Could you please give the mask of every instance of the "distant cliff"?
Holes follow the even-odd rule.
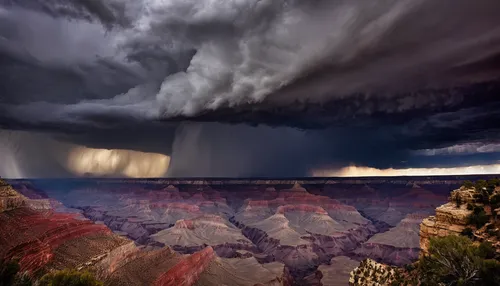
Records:
[[[22,206],[25,204],[25,197],[18,193],[8,184],[3,180],[0,179],[0,213],[4,212],[5,211],[12,210]]]

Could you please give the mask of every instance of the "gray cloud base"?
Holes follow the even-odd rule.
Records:
[[[379,168],[452,165],[472,163],[494,163],[498,160],[496,151],[481,155],[450,154],[434,157],[418,154],[413,150],[438,148],[471,142],[482,145],[498,141],[498,84],[500,21],[497,16],[500,3],[492,0],[468,1],[395,1],[387,0],[370,3],[363,1],[199,1],[194,0],[148,1],[0,1],[0,123],[2,128],[43,132],[44,136],[97,148],[124,148],[173,155],[169,175],[224,176],[274,175],[287,176],[303,175],[320,166],[340,167],[352,164]],[[4,145],[15,146],[24,140],[2,134]],[[68,175],[59,167],[54,167],[54,175]],[[24,147],[14,152],[26,152]]]

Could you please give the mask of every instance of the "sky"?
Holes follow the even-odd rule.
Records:
[[[0,0],[0,176],[11,178],[34,178],[87,176],[110,177],[253,177],[428,175],[491,173],[500,173],[500,35],[499,0],[384,0],[374,1],[352,0],[224,0]]]

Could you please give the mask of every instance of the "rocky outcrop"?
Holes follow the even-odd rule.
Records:
[[[349,285],[364,286],[378,286],[389,285],[395,278],[397,272],[396,268],[388,266],[384,264],[379,263],[371,259],[366,259],[361,262],[361,264],[350,273]]]
[[[6,211],[12,210],[23,206],[26,202],[26,198],[22,195],[17,192],[8,184],[4,181],[0,179],[0,213]]]
[[[450,201],[457,202],[458,200],[459,204],[465,204],[470,203],[474,204],[477,200],[474,196],[476,192],[474,188],[470,188],[463,187],[463,186],[458,189],[452,191],[450,195]]]
[[[426,253],[428,249],[431,237],[443,237],[449,235],[460,235],[463,230],[468,226],[467,218],[472,212],[471,210],[467,210],[465,204],[463,204],[459,207],[454,203],[450,202],[436,208],[436,216],[431,216],[423,220],[420,226],[420,246],[422,253]]]

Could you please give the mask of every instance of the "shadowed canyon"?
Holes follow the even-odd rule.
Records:
[[[420,250],[419,239],[420,223],[439,206],[447,202],[451,190],[457,188],[466,177],[447,177],[353,178],[278,180],[158,179],[154,180],[106,179],[10,180],[2,188],[0,223],[2,228],[0,255],[4,259],[18,257],[21,268],[34,276],[44,271],[67,268],[85,269],[94,273],[108,285],[348,285],[349,274],[363,259],[368,258],[390,265],[401,266],[417,260]]]

